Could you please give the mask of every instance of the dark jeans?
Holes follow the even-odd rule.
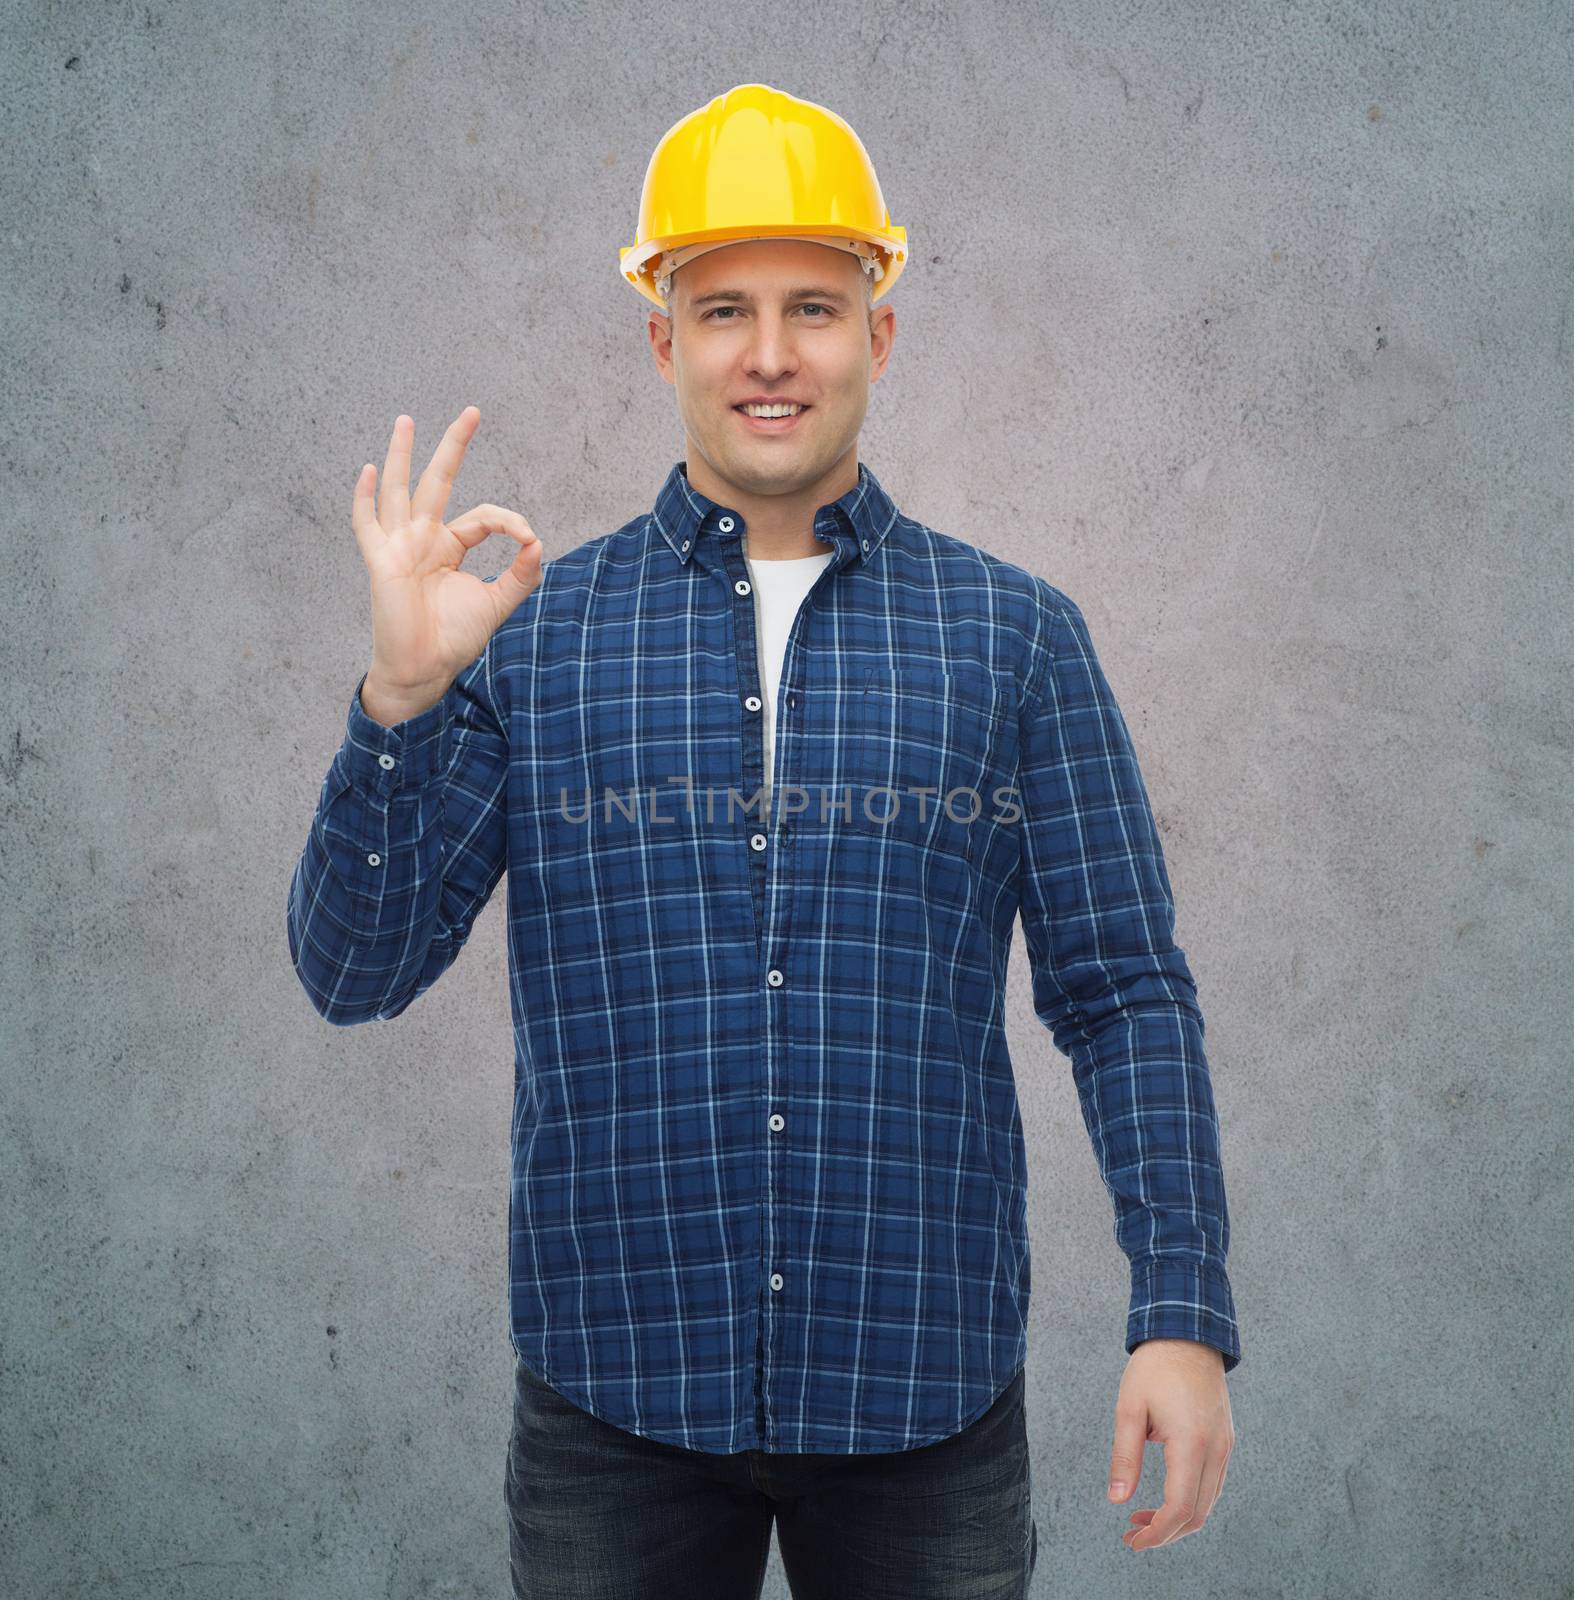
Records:
[[[756,1600],[762,1591],[773,1525],[793,1600],[950,1600],[964,1593],[976,1600],[1024,1600],[1037,1559],[1023,1393],[1025,1376],[1020,1372],[985,1413],[951,1438],[906,1451],[868,1454],[709,1454],[645,1438],[603,1421],[557,1393],[516,1357],[513,1419],[505,1482],[513,1595],[519,1600]]]

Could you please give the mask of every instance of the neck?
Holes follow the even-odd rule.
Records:
[[[783,494],[757,494],[724,479],[712,469],[690,441],[685,460],[686,475],[691,486],[712,500],[739,512],[745,520],[746,549],[752,560],[790,560],[827,554],[833,546],[816,536],[813,525],[816,512],[857,486],[859,475],[856,446],[818,480]]]

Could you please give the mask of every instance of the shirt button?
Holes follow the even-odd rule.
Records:
[[[681,548],[685,551],[689,548],[690,543],[689,539],[682,542]]]
[[[742,595],[748,595],[751,591],[751,587],[747,579],[740,579],[735,582],[734,588],[737,594]]]
[[[762,705],[762,701],[760,696],[753,694],[747,695],[744,702],[745,708],[751,711],[757,711],[761,709]]]
[[[752,848],[758,851],[765,850],[767,843],[766,836],[762,833],[756,833],[752,835],[750,840]]]
[[[717,524],[721,532],[731,532],[734,526],[734,519],[729,516],[723,516]]]
[[[770,1279],[770,1287],[774,1290],[780,1290],[783,1286],[783,1279],[782,1275],[778,1273],[773,1273]]]
[[[780,1131],[784,1126],[784,1118],[779,1114],[773,1114],[769,1120],[769,1125],[773,1131]]]
[[[868,550],[870,542],[867,538],[862,541],[862,546],[864,550]]]
[[[381,858],[379,854],[375,853],[371,853],[367,857],[368,864],[374,867],[381,865]]]
[[[767,981],[770,986],[777,987],[781,986],[784,980],[783,975],[779,969],[771,968],[767,975]]]
[[[393,768],[395,764],[395,759],[391,754],[383,753],[378,756],[379,765],[385,770]]]

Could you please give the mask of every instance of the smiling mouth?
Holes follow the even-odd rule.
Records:
[[[764,432],[779,432],[786,431],[804,416],[812,406],[804,405],[795,413],[779,417],[761,417],[753,416],[741,406],[732,407],[754,430]]]

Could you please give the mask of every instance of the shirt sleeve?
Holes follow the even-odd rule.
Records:
[[[342,1026],[398,1016],[453,963],[505,868],[506,850],[508,746],[494,695],[493,656],[501,628],[436,705],[389,728],[377,722],[361,706],[362,675],[349,704],[345,737],[329,768],[288,895],[287,934],[294,969],[314,1007],[328,1022]]]
[[[1068,597],[1052,591],[1045,660],[1023,706],[1020,775],[1021,917],[1031,966],[1034,1009],[1072,1065],[1080,1107],[1115,1213],[1115,1240],[1128,1259],[1132,1276],[1125,1349],[1152,1338],[1187,1339],[1220,1349],[1228,1373],[1240,1360],[1239,1334],[1226,1266],[1229,1226],[1217,1123],[1195,982],[1173,937],[1174,905],[1161,844],[1127,725],[1102,670],[1083,615]]]

